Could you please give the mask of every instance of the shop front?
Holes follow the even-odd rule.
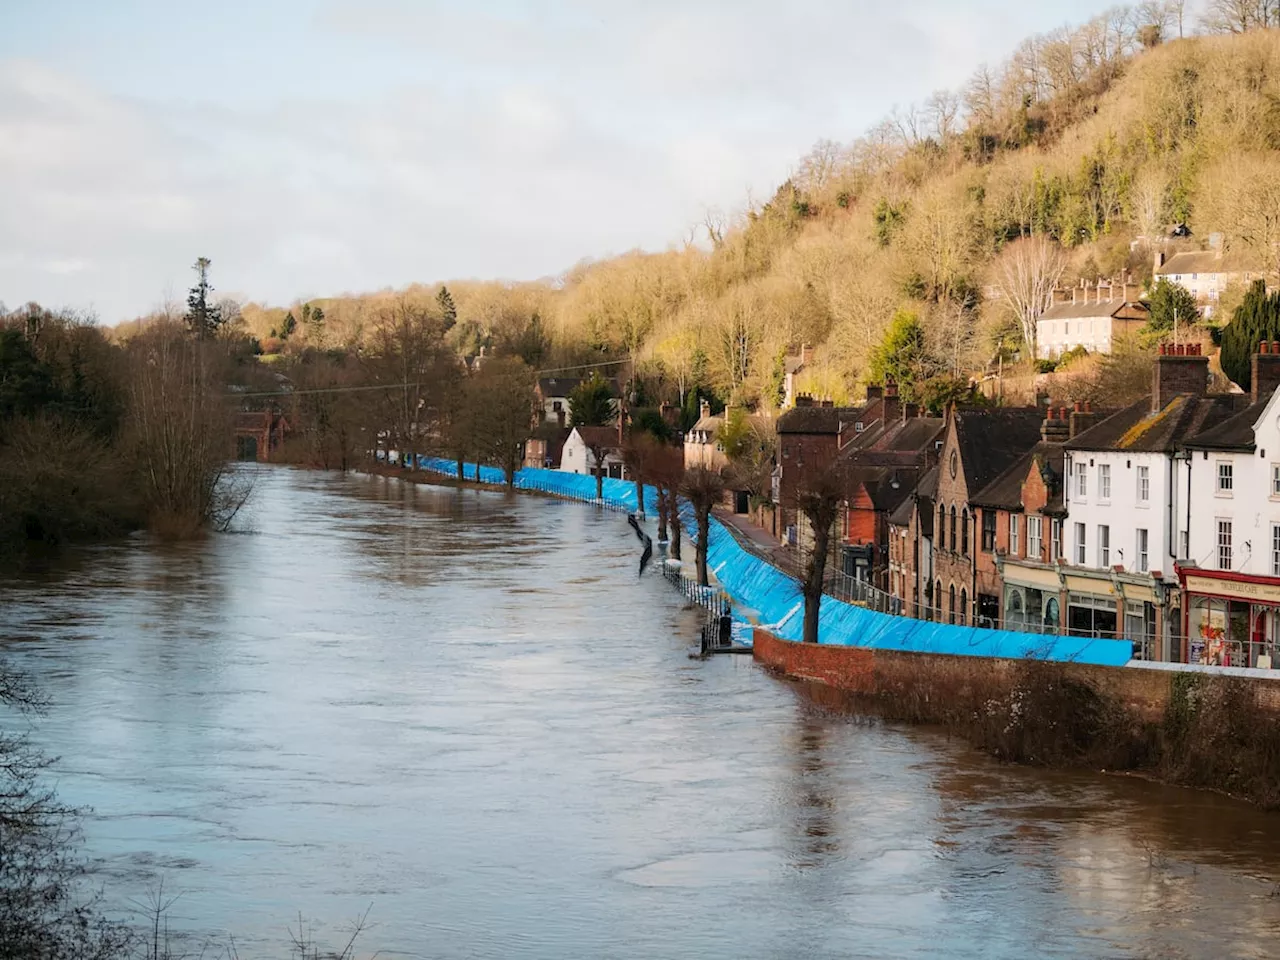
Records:
[[[1280,668],[1280,653],[1277,649],[1280,632],[1280,579],[1228,572],[1179,567],[1178,571],[1184,594],[1186,656],[1187,662],[1224,666]]]
[[[1005,561],[1003,567],[1004,597],[1004,628],[1011,630],[1038,633],[1057,634],[1061,632],[1062,623],[1061,608],[1061,582],[1057,569]]]

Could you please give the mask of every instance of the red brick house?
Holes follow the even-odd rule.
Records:
[[[948,413],[934,502],[933,579],[933,605],[949,623],[996,623],[1000,616],[1000,582],[993,565],[979,564],[978,527],[971,499],[1040,441],[1041,414],[1037,408],[976,409],[953,407]]]
[[[879,422],[857,435],[843,447],[836,461],[847,491],[841,512],[840,529],[843,552],[842,563],[845,574],[890,592],[890,517],[904,501],[908,499],[924,474],[936,463],[945,425],[944,418],[918,417],[915,404],[905,404],[900,419]]]
[[[278,450],[290,429],[290,425],[282,413],[272,410],[265,411],[245,411],[237,414],[235,424],[236,458],[240,460],[255,460],[261,462],[269,462],[272,458],[272,454]]]

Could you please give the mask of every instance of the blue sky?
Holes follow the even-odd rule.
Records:
[[[211,257],[215,286],[240,298],[274,302],[461,277],[528,279],[557,275],[581,259],[676,244],[707,207],[735,211],[750,195],[766,198],[817,139],[852,140],[890,111],[942,87],[957,87],[981,62],[999,62],[1028,34],[1087,18],[1112,4],[1093,0],[903,0],[897,3],[827,0],[564,0],[469,2],[445,0],[227,0],[210,6],[161,0],[0,0],[0,301],[13,308],[29,300],[93,311],[107,324],[150,310],[167,296],[182,297],[196,256]]]

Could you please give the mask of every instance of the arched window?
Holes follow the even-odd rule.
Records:
[[[946,544],[946,533],[945,529],[946,521],[946,513],[945,506],[940,504],[938,508],[937,539],[938,551],[945,550]]]
[[[962,512],[961,553],[965,556],[969,556],[969,513],[966,507]]]
[[[957,514],[954,505],[950,508],[950,523],[949,536],[952,552],[955,552],[958,545],[957,532]]]
[[[968,603],[967,590],[962,588],[960,595],[959,622],[963,626],[967,621],[967,613]]]
[[[1059,624],[1059,601],[1057,597],[1050,597],[1045,601],[1043,614],[1044,626],[1047,628],[1052,628],[1055,632]]]
[[[954,624],[956,621],[956,594],[955,585],[951,584],[949,588],[949,622]]]
[[[1006,616],[1006,626],[1012,630],[1019,630],[1025,625],[1024,605],[1022,592],[1018,589],[1011,589],[1008,600]]]
[[[943,594],[941,581],[937,580],[933,597],[933,604],[937,612],[937,618],[940,623],[943,619]]]

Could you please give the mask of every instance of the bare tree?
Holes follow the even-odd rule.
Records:
[[[1202,29],[1211,33],[1243,33],[1258,29],[1265,29],[1280,25],[1280,4],[1273,0],[1209,0],[1200,21]]]
[[[807,192],[819,192],[828,185],[838,170],[842,151],[840,145],[828,139],[823,139],[818,141],[807,155],[803,157],[793,180],[798,188]]]
[[[817,643],[820,608],[827,564],[832,545],[832,536],[843,496],[837,468],[829,467],[806,479],[797,490],[796,507],[811,526],[812,546],[804,566],[802,593],[804,599],[803,642]]]
[[[380,306],[374,319],[367,349],[362,357],[367,377],[384,386],[379,395],[387,429],[393,446],[410,455],[410,469],[418,469],[418,455],[433,435],[438,437],[440,424],[443,420],[444,394],[459,365],[444,343],[442,321],[433,307],[417,303],[403,295]]]
[[[707,553],[709,537],[709,519],[712,508],[722,500],[726,488],[721,472],[703,467],[696,467],[686,470],[680,490],[694,509],[697,528],[696,559],[697,583],[703,586],[708,586]]]
[[[225,529],[247,496],[247,489],[231,481],[227,468],[233,445],[233,414],[223,387],[222,353],[218,345],[190,339],[175,323],[156,323],[129,341],[128,350],[131,364],[128,427],[142,471],[144,494],[153,528],[168,536],[189,536],[208,526]]]
[[[1139,234],[1149,244],[1153,243],[1163,234],[1169,203],[1169,178],[1161,169],[1150,167],[1139,173],[1129,194],[1130,217]]]
[[[480,452],[477,461],[483,460],[502,469],[508,487],[514,486],[515,475],[523,463],[524,447],[531,430],[536,407],[533,372],[518,357],[500,357],[487,361],[477,373],[466,381],[466,390],[469,396],[475,448]]]
[[[932,136],[945,145],[957,131],[961,106],[961,98],[957,93],[946,90],[939,90],[932,93],[926,102],[924,109]]]
[[[1018,240],[1008,245],[997,259],[994,268],[994,283],[1018,323],[1030,360],[1036,357],[1036,322],[1039,316],[1052,305],[1054,292],[1066,267],[1065,255],[1057,243],[1041,235]]]
[[[659,541],[667,539],[669,524],[670,540],[669,552],[672,559],[680,560],[683,529],[679,509],[679,495],[685,474],[683,452],[678,446],[660,445],[655,452],[650,467],[657,493]]]

